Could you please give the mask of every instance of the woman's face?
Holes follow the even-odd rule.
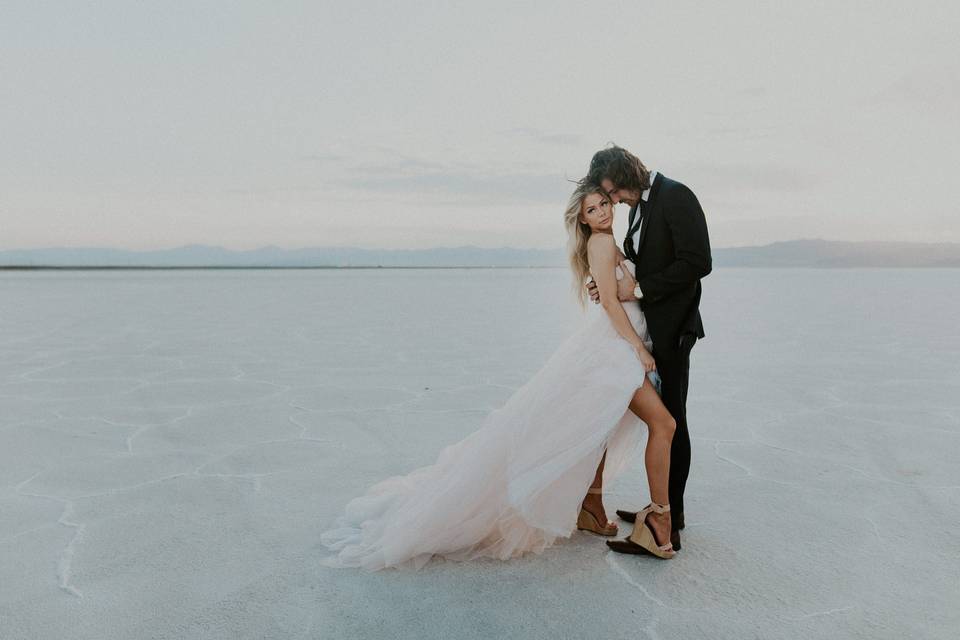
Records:
[[[613,224],[613,207],[609,198],[598,193],[591,193],[582,200],[580,221],[590,227],[593,232],[602,232],[611,231]]]

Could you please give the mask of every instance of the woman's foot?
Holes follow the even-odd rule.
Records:
[[[651,529],[658,544],[664,544],[671,542],[672,530],[671,513],[668,511],[664,513],[651,512],[647,517],[646,522]]]
[[[607,518],[602,499],[602,489],[596,488],[590,488],[582,503],[582,510],[581,515],[578,519],[578,528],[607,536],[617,535],[618,530],[616,523],[610,522]]]
[[[603,502],[602,495],[589,493],[585,497],[582,504],[582,508],[588,511],[599,523],[605,523],[608,521]]]
[[[676,550],[672,547],[671,536],[671,521],[669,505],[663,505],[652,503],[637,514],[637,521],[632,532],[627,539],[615,541],[608,541],[607,545],[614,551],[622,553],[639,554],[650,554],[667,560],[675,556]]]

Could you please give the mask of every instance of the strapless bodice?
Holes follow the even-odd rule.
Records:
[[[639,304],[635,301],[620,302],[621,303],[631,323],[648,350],[652,351],[652,340],[650,336],[645,317]],[[635,277],[635,264],[629,260],[624,260],[622,264],[628,269],[632,277]],[[616,277],[618,281],[624,278],[624,274],[623,270],[619,264],[616,268]]]
[[[624,260],[622,264],[626,265],[627,269],[628,269],[631,276],[635,278],[635,270],[636,268],[634,263],[628,259]],[[620,265],[618,264],[615,269],[616,278],[618,281],[624,279],[624,272]],[[591,277],[595,280],[595,276],[591,268],[590,273]]]

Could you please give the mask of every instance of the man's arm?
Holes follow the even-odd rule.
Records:
[[[681,185],[672,195],[672,201],[663,203],[664,216],[670,230],[674,246],[674,261],[663,270],[646,276],[639,280],[638,284],[645,300],[656,300],[693,283],[709,274],[712,269],[712,261],[706,221],[703,211],[695,195],[686,187]]]

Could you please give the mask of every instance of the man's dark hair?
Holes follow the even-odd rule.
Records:
[[[639,159],[628,151],[614,144],[595,153],[591,160],[588,174],[586,179],[592,184],[599,186],[604,179],[609,179],[613,184],[615,189],[626,189],[641,192],[650,187],[650,173]]]

